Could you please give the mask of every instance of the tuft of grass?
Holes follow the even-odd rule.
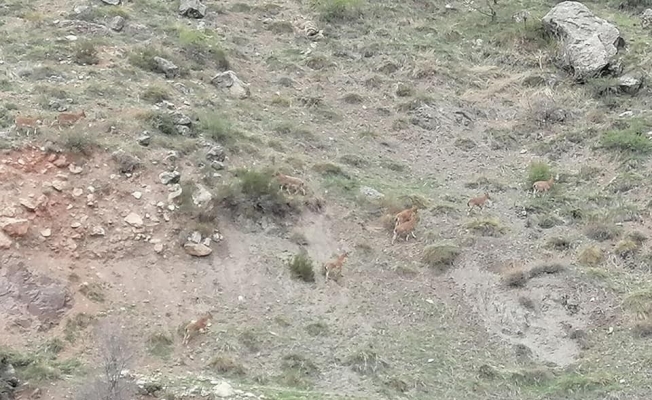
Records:
[[[352,21],[361,17],[363,9],[363,0],[312,0],[312,4],[313,6],[319,14],[322,20],[330,23]]]
[[[520,266],[516,266],[504,272],[502,278],[503,283],[507,286],[512,287],[522,287],[526,285],[529,280],[545,274],[555,274],[566,270],[566,266],[560,263],[553,262],[551,263],[540,263],[528,269]]]
[[[164,87],[156,85],[153,85],[146,88],[141,95],[141,98],[144,100],[154,104],[159,103],[165,100],[170,100],[171,97],[169,91]]]
[[[207,138],[209,138],[218,143],[225,145],[233,145],[238,139],[242,137],[242,133],[235,129],[229,120],[222,115],[215,113],[205,113],[199,117],[199,131]]]
[[[541,275],[548,274],[554,274],[562,272],[566,270],[566,266],[560,263],[554,262],[547,262],[545,263],[541,263],[536,265],[532,267],[528,270],[528,279],[532,279]]]
[[[632,155],[644,155],[652,152],[652,141],[644,134],[649,130],[652,125],[646,121],[639,119],[632,119],[626,123],[626,127],[605,132],[602,136],[600,142],[601,147],[608,150],[615,151]]]
[[[289,265],[290,271],[292,275],[295,279],[299,279],[305,282],[315,282],[315,275],[313,265],[313,261],[305,251],[301,251],[301,252],[297,254],[289,261]]]
[[[177,136],[179,133],[174,123],[174,119],[172,115],[168,113],[164,112],[153,112],[148,114],[145,118],[153,128],[168,136]]]
[[[95,149],[99,148],[98,138],[92,133],[79,130],[70,130],[59,134],[55,141],[66,150],[73,153],[81,154],[85,156],[90,156]]]
[[[201,31],[196,29],[190,29],[179,24],[176,28],[178,36],[178,41],[182,47],[182,51],[186,58],[192,62],[194,69],[200,70],[207,66],[212,64],[218,71],[225,71],[230,69],[230,63],[225,52],[218,43],[215,37],[205,31]]]
[[[261,342],[255,330],[251,329],[247,329],[240,333],[238,340],[248,351],[252,353],[258,353],[261,349]]]
[[[623,302],[623,306],[627,309],[636,314],[639,318],[644,319],[648,318],[652,309],[652,288],[644,288],[632,292],[625,296]]]
[[[155,57],[160,57],[170,60],[169,55],[159,49],[151,47],[141,47],[133,50],[129,55],[128,60],[130,64],[134,66],[149,72],[160,72],[157,64],[154,60]]]
[[[541,162],[533,162],[528,166],[527,187],[528,191],[535,182],[549,180],[552,174],[550,167],[547,163]]]
[[[309,130],[305,128],[290,122],[283,122],[278,124],[274,127],[274,131],[279,134],[286,136],[291,136],[296,138],[311,139],[316,136]]]
[[[578,262],[582,265],[592,267],[594,267],[600,264],[604,261],[604,253],[600,247],[594,246],[590,246],[583,248],[578,257]]]
[[[78,42],[75,46],[75,51],[73,59],[76,64],[83,65],[94,65],[98,64],[100,60],[97,53],[98,53],[94,42],[86,40]]]
[[[497,218],[486,218],[473,221],[466,224],[467,229],[469,229],[477,234],[484,236],[499,237],[503,235],[507,230],[507,228],[501,224]]]
[[[633,334],[637,337],[642,338],[647,338],[652,337],[652,321],[641,321],[636,323],[632,329]]]
[[[241,377],[246,375],[246,370],[243,365],[232,358],[225,356],[216,356],[211,359],[208,365],[214,371],[222,375],[231,376]]]
[[[173,348],[173,338],[169,334],[161,332],[157,332],[149,336],[147,340],[147,351],[152,355],[160,358],[166,360],[171,356]]]
[[[65,326],[63,331],[64,333],[64,337],[69,343],[74,343],[78,337],[78,335],[95,321],[95,317],[91,315],[84,313],[78,313],[73,317],[66,320]]]
[[[103,288],[101,284],[94,282],[90,283],[84,284],[80,286],[79,291],[81,293],[90,300],[99,303],[105,302],[105,296]]]
[[[558,251],[566,251],[571,249],[575,245],[572,239],[565,237],[553,237],[547,240],[545,247]]]
[[[503,274],[502,279],[503,283],[510,287],[524,287],[528,280],[527,272],[523,267],[518,267],[514,268]]]
[[[317,323],[312,323],[306,326],[305,331],[311,336],[327,336],[329,333],[328,325],[322,322],[315,322]]]
[[[235,170],[237,181],[230,184],[222,186],[217,192],[216,200],[232,210],[247,217],[254,218],[258,218],[261,214],[273,216],[281,218],[300,211],[301,204],[293,200],[288,199],[283,192],[281,192],[270,170]]]
[[[640,244],[630,239],[621,239],[616,245],[613,252],[623,259],[626,259],[634,256],[638,252],[640,248]]]
[[[352,354],[347,358],[346,363],[353,371],[361,375],[372,376],[376,375],[376,374],[389,366],[389,364],[383,360],[381,358],[375,351],[370,348],[357,351]]]
[[[605,221],[595,221],[588,223],[584,230],[585,235],[589,238],[601,242],[617,238],[620,234],[620,229],[616,226]]]
[[[424,248],[422,255],[422,262],[428,266],[440,272],[444,272],[453,266],[454,262],[461,253],[461,251],[457,246],[449,245],[429,245]]]

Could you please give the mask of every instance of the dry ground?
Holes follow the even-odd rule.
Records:
[[[24,398],[38,386],[46,399],[67,398],[94,375],[99,343],[93,327],[107,318],[117,319],[135,354],[130,372],[162,383],[159,398],[196,394],[225,378],[236,388],[277,399],[364,398],[462,399],[645,399],[650,389],[650,322],[649,184],[648,89],[633,95],[619,93],[608,77],[578,85],[555,67],[556,44],[542,34],[539,20],[555,3],[499,1],[496,22],[464,3],[333,0],[305,1],[207,1],[208,13],[201,21],[177,16],[177,2],[142,0],[111,7],[99,1],[83,2],[6,0],[0,7],[0,130],[5,151],[0,157],[2,217],[28,219],[30,232],[2,251],[0,344],[25,359],[18,369]],[[627,72],[649,66],[649,33],[639,25],[638,9],[600,2],[586,5],[621,28],[630,47],[623,57]],[[286,199],[302,211],[281,216],[244,207],[254,191],[282,208],[286,201],[266,192],[267,167],[301,177],[309,185],[308,205],[323,199],[323,209],[306,206],[300,194]],[[414,203],[421,205],[416,241],[391,244],[386,215]],[[188,256],[181,246],[192,230],[211,235],[216,228],[222,236],[205,259]],[[209,81],[228,67],[250,86],[250,97],[236,100]],[[287,261],[304,247],[315,264],[316,282],[293,279]],[[179,327],[209,310],[215,316],[208,331],[182,347]],[[351,252],[341,282],[323,281],[319,265],[344,250]],[[49,126],[60,110],[83,110],[88,116],[72,129]],[[193,206],[190,194],[198,183],[208,187],[217,201],[209,212]],[[178,169],[184,195],[172,201],[158,174]],[[11,127],[16,114],[44,119],[37,135],[19,132]],[[180,65],[182,75],[168,80],[151,65],[157,54]],[[552,192],[535,200],[528,191],[531,182],[560,174]],[[194,122],[185,136],[177,133],[166,108],[189,115]],[[206,153],[217,143],[227,151],[224,170],[212,168]],[[466,200],[489,191],[491,206],[467,215]],[[311,39],[299,28],[301,21],[312,21],[324,37]],[[526,25],[513,22],[511,16],[524,8],[533,15]],[[117,15],[127,19],[122,33],[105,27]],[[38,202],[45,194],[49,203],[32,211],[20,203]],[[239,191],[244,195],[231,208],[223,201]],[[142,218],[142,225],[124,222],[132,211]],[[152,136],[148,147],[137,142],[146,129]],[[366,196],[367,188],[377,189],[385,197]],[[242,169],[264,172],[248,176]]]

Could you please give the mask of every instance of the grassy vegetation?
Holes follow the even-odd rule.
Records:
[[[24,382],[28,381],[37,384],[62,379],[82,372],[83,364],[78,360],[73,358],[61,360],[57,357],[63,345],[64,344],[51,342],[38,351],[30,353],[21,353],[10,350],[6,348],[0,348],[0,360],[5,360],[15,368],[17,378]]]
[[[425,247],[422,254],[422,262],[428,266],[440,272],[444,272],[452,266],[459,255],[460,255],[461,251],[458,247],[451,245],[430,245]]]
[[[643,120],[637,119],[624,122],[625,126],[620,129],[615,129],[605,132],[601,138],[600,144],[602,148],[620,153],[632,155],[646,155],[652,152],[652,141],[644,134],[649,130],[652,125]]]
[[[315,282],[315,276],[313,264],[312,260],[307,253],[302,251],[294,256],[289,262],[289,266],[291,274],[294,278],[302,280],[305,282]]]
[[[160,358],[166,360],[171,356],[173,349],[173,340],[172,336],[166,333],[162,332],[158,332],[150,335],[147,340],[147,351],[152,355]]]

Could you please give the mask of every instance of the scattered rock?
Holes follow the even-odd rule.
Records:
[[[4,232],[0,231],[0,249],[8,249],[11,247],[12,241]]]
[[[142,165],[142,161],[137,157],[120,149],[112,153],[112,159],[117,163],[119,172],[124,174],[131,173]]]
[[[179,74],[179,67],[170,61],[161,57],[156,56],[153,60],[156,64],[158,70],[165,74],[166,78],[171,79],[177,77]]]
[[[133,212],[130,212],[124,219],[125,222],[130,225],[134,227],[139,228],[143,226],[143,221],[141,217],[137,214]]]
[[[200,184],[197,184],[195,192],[192,195],[193,203],[198,206],[202,207],[207,204],[211,201],[213,197],[210,191]]]
[[[381,193],[375,189],[372,188],[367,186],[361,186],[359,190],[362,195],[371,200],[377,200],[383,198],[384,198],[384,194]]]
[[[646,28],[648,28],[652,26],[652,9],[645,9],[641,15],[641,27]]]
[[[192,256],[199,257],[204,257],[209,255],[212,253],[212,249],[200,243],[195,243],[189,242],[184,245],[184,249],[186,253]]]
[[[4,232],[13,237],[21,237],[26,235],[28,231],[29,227],[29,221],[25,219],[11,218],[4,217],[6,218],[0,218],[0,227]]]
[[[576,79],[585,79],[600,75],[605,72],[615,73],[619,66],[614,59],[620,49],[626,45],[617,28],[603,19],[596,16],[584,4],[573,1],[565,1],[558,4],[543,17],[542,21],[546,30],[562,40],[563,46],[563,54],[562,67],[571,71]]]
[[[110,20],[108,25],[111,30],[118,32],[122,31],[125,25],[125,18],[121,16],[116,16]]]
[[[109,5],[113,5],[115,6],[120,4],[121,0],[100,0],[104,3]]]
[[[187,115],[180,113],[172,114],[173,122],[176,125],[188,126],[192,125],[192,120]]]
[[[181,136],[187,137],[191,137],[192,135],[192,131],[190,127],[183,125],[175,125],[175,128],[178,134]]]
[[[222,89],[226,89],[229,95],[234,98],[241,99],[248,98],[250,95],[250,90],[249,85],[240,80],[237,76],[233,71],[228,70],[224,72],[219,73],[211,79],[211,83],[217,87]]]
[[[618,81],[619,91],[632,95],[636,94],[643,88],[644,82],[644,78],[641,76],[637,76],[633,74],[626,74],[628,75],[621,76]]]
[[[34,199],[25,198],[21,198],[20,197],[19,202],[23,207],[32,212],[36,210],[37,206],[34,200]]]
[[[163,244],[162,243],[158,243],[154,245],[154,251],[158,254],[162,253],[164,248]]]
[[[70,226],[71,226],[71,228],[75,229],[81,227],[82,224],[80,222],[76,221],[74,222],[72,222]]]
[[[46,228],[46,229],[41,230],[40,233],[43,237],[50,237],[52,232],[50,228]]]
[[[200,232],[196,231],[195,231],[191,233],[192,234],[188,237],[188,241],[196,244],[201,243],[202,239],[202,236]]]
[[[181,176],[180,172],[176,171],[169,172],[171,171],[165,171],[160,174],[159,173],[159,178],[162,184],[167,185],[173,183],[171,184],[178,183],[180,180]]]
[[[96,226],[91,229],[90,236],[96,237],[105,236],[105,230],[103,227],[99,226]]]
[[[191,18],[199,19],[204,17],[206,13],[206,6],[198,0],[180,0],[179,13],[184,16]]]
[[[72,192],[73,197],[80,197],[83,193],[83,189],[79,188],[74,188]]]
[[[151,136],[146,130],[141,136],[137,138],[137,141],[139,145],[146,147],[150,145],[151,141]]]
[[[59,180],[53,180],[51,184],[54,189],[60,192],[66,189],[68,185],[67,182]]]
[[[219,145],[214,145],[216,146],[212,146],[207,152],[206,155],[206,159],[209,161],[215,161],[224,162],[226,157],[226,155],[225,151],[223,147]]]
[[[231,385],[228,382],[224,381],[223,382],[213,388],[213,394],[218,397],[223,398],[232,397],[235,393],[235,392]]]
[[[216,170],[218,171],[226,169],[225,168],[225,164],[222,162],[218,161],[214,161],[211,163],[211,167]]]
[[[16,372],[14,366],[10,363],[9,356],[5,352],[0,358],[0,399],[5,400],[13,400],[15,397],[15,392],[18,388],[21,382],[19,380],[16,376]]]
[[[142,192],[136,191],[132,193],[132,196],[136,199],[141,199],[142,197]]]
[[[170,188],[170,192],[168,195],[167,199],[170,203],[181,196],[183,192],[181,185],[177,184],[173,184]]]
[[[53,164],[54,165],[59,168],[64,168],[68,166],[69,164],[68,160],[67,160],[65,155],[60,155],[54,159]]]
[[[83,172],[83,168],[74,164],[70,164],[69,167],[69,171],[73,174],[80,174]]]

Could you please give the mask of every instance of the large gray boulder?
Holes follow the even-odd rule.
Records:
[[[199,19],[204,17],[206,13],[206,6],[198,0],[180,0],[179,13],[184,16],[191,18]]]
[[[543,24],[547,31],[559,39],[562,43],[562,67],[569,70],[579,79],[584,79],[608,73],[614,73],[618,68],[618,63],[614,59],[620,49],[626,45],[617,28],[603,19],[596,16],[582,3],[571,1],[566,1],[558,4],[549,11],[542,19]]]

